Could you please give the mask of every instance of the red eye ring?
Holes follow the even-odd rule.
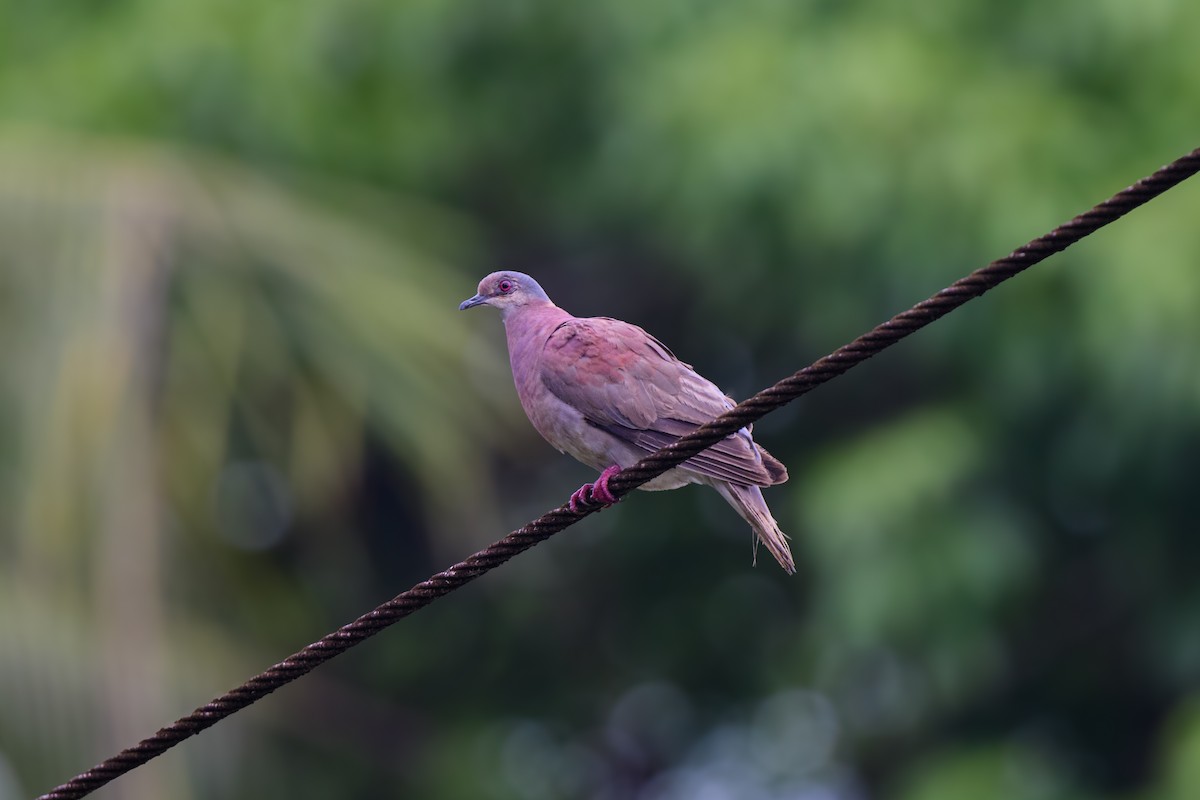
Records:
[[[501,281],[496,285],[501,294],[508,294],[513,290],[514,286],[512,281],[506,279]]]

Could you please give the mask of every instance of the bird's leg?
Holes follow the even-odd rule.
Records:
[[[577,513],[595,508],[603,508],[616,503],[618,499],[611,492],[608,487],[608,481],[616,474],[620,472],[620,467],[613,465],[605,469],[594,483],[585,484],[573,493],[569,502],[569,506],[572,511]]]

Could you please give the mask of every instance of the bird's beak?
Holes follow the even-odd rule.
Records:
[[[459,307],[460,311],[469,309],[469,308],[487,303],[487,298],[481,295],[477,294],[462,302]]]

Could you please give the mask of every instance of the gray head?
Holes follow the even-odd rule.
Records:
[[[503,318],[519,308],[531,305],[553,305],[540,285],[529,275],[514,271],[499,271],[488,275],[478,284],[478,293],[460,304],[459,309],[463,310],[480,305],[488,305],[499,309]]]

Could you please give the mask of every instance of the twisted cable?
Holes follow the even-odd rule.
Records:
[[[740,403],[717,418],[610,478],[608,487],[617,499],[728,436],[841,374],[1026,269],[1063,250],[1147,202],[1200,171],[1200,147],[1057,228],[963,278],[801,370]],[[81,798],[305,674],[329,660],[593,513],[598,507],[582,507],[578,513],[565,504],[546,513],[470,557],[416,585],[137,743],[41,796],[38,800],[73,800]]]

